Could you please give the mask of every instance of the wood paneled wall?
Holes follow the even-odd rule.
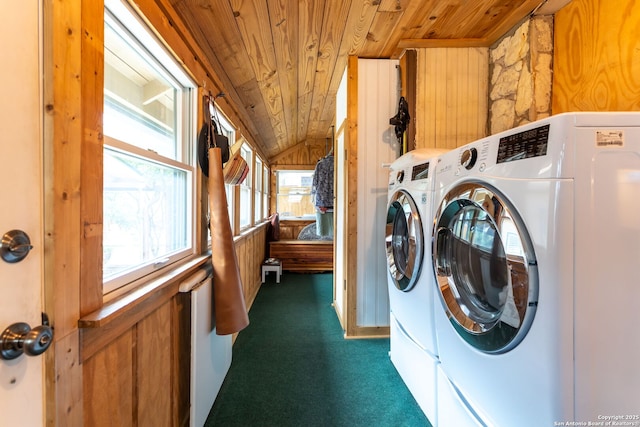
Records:
[[[283,240],[297,239],[300,232],[304,227],[311,223],[315,223],[315,220],[280,220],[280,239]]]
[[[84,426],[164,426],[169,427],[189,425],[190,349],[190,294],[177,293],[179,282],[192,270],[184,272],[162,290],[151,295],[131,309],[123,308],[121,315],[109,316],[109,307],[104,312],[104,317],[98,316],[85,318],[83,325],[88,327],[82,331],[83,412]],[[260,265],[265,257],[266,226],[262,225],[236,239],[235,248],[240,267],[246,306],[250,308],[261,285]]]
[[[315,165],[317,161],[328,153],[332,146],[332,138],[328,138],[324,143],[308,143],[302,142],[286,150],[269,160],[272,167],[284,166],[307,165]]]
[[[486,136],[487,130],[488,98],[488,75],[489,61],[488,48],[480,47],[468,48],[433,48],[417,49],[417,58],[416,135],[415,148],[433,148],[452,149]]]
[[[235,243],[236,255],[239,263],[242,282],[246,305],[249,309],[254,300],[261,284],[261,265],[266,256],[266,232],[267,228],[266,223],[237,238]]]
[[[53,347],[46,354],[46,424],[51,426],[154,425],[180,426],[188,424],[189,396],[189,327],[190,307],[187,296],[178,293],[178,282],[195,270],[204,258],[195,258],[191,263],[168,272],[157,289],[115,310],[111,301],[104,302],[102,291],[102,206],[100,197],[102,186],[103,3],[99,0],[58,1],[44,0],[45,150],[45,247],[45,307],[55,328]],[[223,89],[223,84],[212,72],[201,51],[175,17],[175,13],[165,0],[130,0],[130,6],[145,16],[199,85],[202,81],[213,91]],[[239,261],[246,305],[250,306],[260,286],[260,265],[265,253],[265,226],[260,226],[236,239],[235,250]],[[246,128],[236,112],[238,108],[224,98],[221,103],[225,112],[241,131]]]
[[[570,4],[559,11],[555,18],[555,41],[553,95],[552,114],[573,111],[609,111],[640,110],[640,2],[633,0],[573,0]]]
[[[157,308],[115,337],[83,362],[84,426],[186,426],[189,420],[190,294],[178,294]]]

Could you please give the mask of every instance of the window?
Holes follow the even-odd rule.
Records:
[[[256,156],[255,169],[254,198],[254,223],[258,223],[267,216],[263,213],[262,197],[263,191],[263,164],[260,158]]]
[[[301,217],[315,215],[315,209],[313,201],[312,186],[314,170],[277,170],[276,207],[281,217]]]
[[[269,176],[270,178],[269,168],[265,165],[263,165],[263,191],[262,195],[263,199],[262,203],[263,205],[263,218],[269,217],[269,203],[270,185],[270,181]]]
[[[252,174],[251,169],[253,152],[249,144],[243,143],[240,149],[241,151],[241,155],[250,167],[249,173],[244,181],[240,185],[240,229],[248,228],[251,224],[252,200]]]
[[[105,141],[104,147],[103,218],[103,276],[105,293],[116,289],[193,253],[193,150],[189,142],[195,134],[193,115],[194,108],[193,85],[176,63],[138,19],[118,0],[105,1],[104,129]]]
[[[217,107],[210,105],[210,111],[213,116],[215,121],[219,126],[219,132],[223,135],[227,136],[230,148],[234,144],[236,136],[235,135],[235,129],[222,113],[221,114]],[[235,189],[233,185],[225,184],[225,190],[231,230],[234,230],[234,222],[235,218],[234,213],[234,205]],[[210,232],[209,237],[210,239]]]

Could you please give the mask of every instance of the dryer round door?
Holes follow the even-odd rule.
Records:
[[[388,206],[385,235],[386,254],[389,273],[397,289],[404,291],[409,291],[414,287],[419,277],[423,263],[424,245],[422,221],[417,206],[409,193],[404,190],[397,190],[391,198]]]
[[[435,273],[442,303],[454,328],[468,343],[480,350],[489,353],[503,353],[515,347],[526,334],[532,322],[537,304],[538,288],[537,263],[530,237],[521,218],[514,207],[494,187],[478,182],[467,182],[458,185],[445,195],[436,213],[432,254]]]

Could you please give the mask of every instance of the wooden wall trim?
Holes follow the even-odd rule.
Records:
[[[45,279],[45,307],[55,328],[53,349],[46,353],[46,425],[82,426],[83,422],[82,393],[82,370],[79,360],[79,345],[77,324],[83,305],[95,308],[102,296],[101,258],[102,204],[86,194],[101,194],[102,180],[101,168],[102,74],[103,2],[99,0],[70,2],[47,0],[43,3],[44,16],[45,158]]]
[[[493,42],[486,38],[475,38],[473,39],[403,39],[399,41],[398,48],[405,49],[439,48],[455,48],[478,47],[489,47]]]
[[[178,292],[181,281],[197,270],[208,258],[204,258],[173,274],[171,279],[158,280],[158,284],[153,283],[147,288],[140,289],[144,296],[132,295],[130,301],[126,300],[122,302],[118,301],[113,307],[107,305],[102,309],[83,318],[78,322],[82,326],[81,333],[81,361],[84,362],[120,336],[136,324],[175,297]]]
[[[353,339],[376,338],[388,338],[390,335],[390,326],[380,326],[382,327],[370,326],[366,327],[360,326],[355,326],[352,331],[351,335],[345,335],[345,339]]]
[[[275,165],[271,168],[272,172],[276,172],[280,170],[313,170],[315,169],[315,165],[300,164],[284,164],[280,165]]]
[[[82,104],[82,128],[83,128],[80,165],[81,165],[80,186],[82,192],[81,205],[82,230],[80,267],[80,315],[98,309],[102,304],[103,294],[103,254],[102,249],[103,227],[103,127],[104,83],[104,26],[103,1],[91,3],[84,0],[82,14]]]
[[[210,260],[210,256],[200,256],[184,264],[137,288],[124,296],[104,304],[101,308],[80,318],[77,325],[81,328],[100,328],[105,326],[118,317],[125,316],[136,311],[139,305],[143,304],[146,300],[154,297],[156,293],[163,293],[169,285],[184,279],[193,273]]]
[[[401,87],[401,94],[406,100],[408,105],[410,118],[409,124],[406,131],[407,150],[410,151],[416,148],[416,126],[417,92],[416,86],[417,82],[417,52],[413,49],[409,49],[404,51],[399,60]]]
[[[347,128],[345,145],[347,149],[345,189],[348,203],[346,207],[345,223],[345,267],[347,284],[345,305],[346,315],[346,336],[355,334],[357,319],[357,236],[357,213],[358,151],[358,58],[354,56],[349,56],[347,70]]]

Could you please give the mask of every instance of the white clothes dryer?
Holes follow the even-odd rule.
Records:
[[[435,281],[431,264],[431,232],[433,221],[433,179],[436,157],[444,150],[421,149],[408,152],[390,165],[389,196],[385,233],[390,307],[390,358],[427,418],[434,421],[436,416],[436,366],[438,362],[433,313],[435,295]]]
[[[605,421],[608,416],[640,417],[638,398],[640,342],[637,338],[636,306],[640,296],[634,267],[640,259],[640,130],[640,113],[572,113],[559,115],[476,141],[442,156],[436,172],[436,206],[432,255],[441,309],[434,313],[443,379],[448,380],[449,399],[439,399],[443,405],[455,397],[467,416],[473,414],[471,425],[507,426],[551,426]]]

